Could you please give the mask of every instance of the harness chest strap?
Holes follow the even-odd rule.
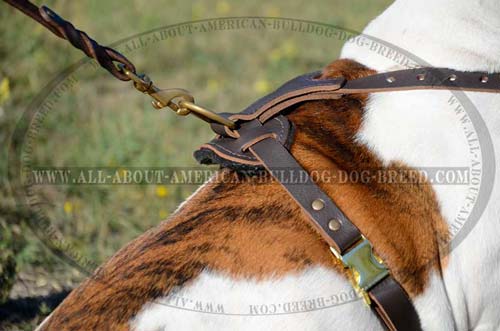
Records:
[[[219,157],[235,162],[237,153],[240,158],[247,158],[247,154],[252,154],[256,161],[251,163],[261,165],[282,185],[287,192],[309,217],[307,218],[310,224],[322,237],[328,244],[336,257],[341,260],[346,267],[350,268],[357,277],[353,277],[353,286],[362,296],[366,303],[373,308],[389,330],[404,330],[415,331],[420,330],[419,318],[409,298],[403,289],[393,278],[385,266],[373,254],[371,244],[362,235],[358,229],[346,216],[334,202],[312,180],[308,174],[288,151],[286,147],[289,143],[288,138],[292,130],[289,121],[283,115],[279,115],[262,124],[258,119],[242,123],[235,138],[229,137],[219,137],[211,144],[203,145],[202,150],[207,148],[212,152],[217,154],[220,149],[227,154]],[[301,178],[300,184],[296,182],[295,178]]]
[[[394,279],[389,273],[386,267],[375,258],[370,244],[330,198],[307,176],[300,184],[294,183],[291,178],[294,170],[305,172],[286,148],[273,138],[266,138],[249,147],[250,151],[258,158],[273,177],[278,180],[288,193],[303,210],[308,214],[310,223],[329,245],[336,256],[357,276],[352,279],[354,288],[362,295],[366,303],[372,307],[390,331],[401,330],[415,331],[421,330],[418,315],[405,291]],[[278,176],[276,170],[285,169],[287,171],[280,171]]]

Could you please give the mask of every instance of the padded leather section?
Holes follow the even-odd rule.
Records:
[[[252,104],[240,113],[230,116],[230,119],[237,120],[251,120],[257,118],[264,122],[271,118],[275,114],[300,102],[308,100],[313,100],[334,98],[338,98],[342,95],[334,92],[340,89],[346,81],[344,78],[324,79],[315,79],[321,74],[320,70],[312,73],[305,74],[297,77],[287,82],[273,92],[263,97]],[[269,110],[273,114],[266,114]],[[279,105],[285,103],[282,107]]]
[[[254,120],[247,122],[243,122],[237,130],[233,131],[232,136],[226,135],[219,135],[214,139],[200,147],[194,154],[195,159],[202,164],[219,164],[223,167],[226,167],[237,170],[259,170],[263,169],[261,162],[247,149],[262,140],[270,137],[274,138],[281,144],[289,149],[293,139],[293,127],[290,121],[286,117],[279,115],[262,124],[259,120]]]

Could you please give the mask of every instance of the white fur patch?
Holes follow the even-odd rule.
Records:
[[[194,330],[320,330],[383,330],[376,317],[355,294],[350,285],[343,277],[332,271],[317,267],[297,275],[289,275],[283,278],[258,282],[251,280],[235,280],[216,273],[206,271],[190,285],[167,297],[147,305],[131,323],[132,330],[141,331]]]

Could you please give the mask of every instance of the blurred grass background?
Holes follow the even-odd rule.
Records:
[[[176,117],[168,111],[152,111],[148,98],[138,93],[127,83],[120,82],[101,69],[75,72],[78,83],[65,93],[45,119],[36,139],[31,157],[35,166],[146,166],[150,167],[195,166],[191,151],[213,135],[205,123],[189,118]],[[5,300],[46,294],[74,286],[87,275],[60,259],[44,246],[23,222],[30,216],[16,206],[12,191],[19,189],[18,182],[7,182],[8,149],[13,132],[27,106],[49,81],[63,70],[83,57],[82,53],[26,17],[0,2],[0,208],[0,302]],[[217,111],[238,111],[259,97],[296,75],[318,69],[338,57],[342,41],[299,32],[264,30],[239,30],[201,33],[164,41],[128,54],[140,72],[148,73],[159,87],[182,87],[192,91],[199,103]],[[46,4],[102,44],[108,44],[135,34],[171,24],[207,18],[230,16],[266,16],[296,18],[321,22],[359,31],[392,1],[345,0],[251,1],[203,0],[189,1],[130,0],[122,1],[64,1],[46,0]],[[188,186],[122,185],[108,186],[39,186],[36,193],[44,200],[43,208],[58,231],[80,255],[99,264],[130,240],[167,217],[196,187]],[[40,318],[15,327],[29,330]],[[51,308],[41,308],[42,313],[48,313]]]

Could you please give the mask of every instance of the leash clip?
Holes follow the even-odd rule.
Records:
[[[187,90],[179,88],[163,89],[163,90],[156,87],[148,76],[144,74],[139,75],[129,70],[122,64],[118,64],[119,70],[132,80],[135,88],[141,92],[147,94],[153,98],[152,105],[155,109],[161,109],[167,107],[173,110],[177,115],[184,116],[192,113],[197,117],[209,123],[216,123],[221,124],[231,129],[235,129],[237,126],[235,122],[224,117],[206,108],[200,106],[194,103],[194,97]]]

